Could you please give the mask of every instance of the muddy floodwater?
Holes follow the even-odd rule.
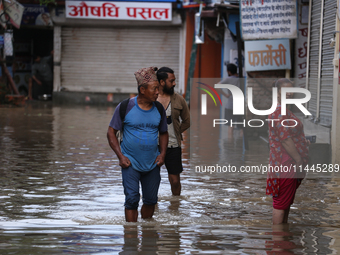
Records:
[[[207,173],[197,172],[190,167],[190,135],[186,132],[183,150],[182,196],[172,197],[166,170],[162,169],[162,177],[155,217],[151,220],[138,219],[138,223],[125,223],[123,206],[124,198],[120,169],[117,158],[108,146],[105,135],[115,107],[77,106],[56,106],[49,102],[33,102],[22,108],[0,108],[0,254],[134,254],[138,252],[145,254],[340,254],[340,202],[340,174],[308,176],[299,189],[292,207],[288,225],[272,228],[271,221],[272,201],[265,194],[265,178],[253,178],[249,176],[232,176],[225,173]],[[219,145],[223,154],[228,156],[228,162],[234,166],[268,164],[268,144],[262,138],[249,139],[249,150],[243,151],[243,139],[236,136],[232,139],[221,140]],[[191,159],[197,165],[203,165],[204,159],[197,153]],[[209,145],[199,151],[208,150]]]

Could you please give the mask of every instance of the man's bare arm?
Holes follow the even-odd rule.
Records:
[[[130,166],[131,164],[130,160],[125,156],[122,154],[118,140],[116,136],[116,132],[117,134],[118,130],[116,130],[111,127],[109,127],[107,132],[107,136],[108,140],[110,146],[117,156],[119,160],[119,164],[122,168],[126,168]]]

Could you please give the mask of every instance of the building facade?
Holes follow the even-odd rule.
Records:
[[[137,87],[134,75],[135,71],[143,67],[152,66],[160,67],[167,66],[174,69],[178,83],[177,89],[179,93],[184,93],[184,56],[185,30],[184,21],[176,8],[176,4],[169,1],[163,2],[108,2],[65,1],[65,8],[57,8],[51,13],[55,25],[54,30],[54,96],[73,93],[84,94],[88,101],[92,101],[89,93],[108,94],[107,100],[114,102],[118,102],[128,95],[137,93]],[[111,18],[104,14],[109,10],[107,6],[114,6],[120,11],[119,15],[123,14],[124,8],[129,12],[130,16],[119,18],[117,12],[117,17]],[[98,9],[103,13],[99,14],[90,16]],[[99,6],[92,6],[95,2]],[[123,5],[129,4],[127,8]]]

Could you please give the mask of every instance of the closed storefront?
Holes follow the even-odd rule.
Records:
[[[138,2],[94,2],[66,1],[63,11],[55,10],[54,21],[56,25],[54,36],[55,46],[55,72],[54,91],[106,93],[137,93],[136,81],[133,73],[141,68],[152,66],[160,67],[167,66],[174,70],[177,78],[177,91],[184,94],[184,54],[183,49],[184,29],[180,15],[172,9],[173,5],[168,2],[156,2],[150,3]]]
[[[135,27],[105,28],[63,27],[61,34],[62,43],[61,48],[61,86],[69,91],[85,91],[111,93],[136,93],[136,82],[133,73],[142,67],[155,66],[159,67],[164,66],[168,66],[174,69],[175,73],[179,75],[180,28],[176,27],[147,27],[149,28]]]
[[[333,34],[336,29],[336,19],[337,1],[331,0],[312,0],[310,8],[311,19],[310,20],[310,45],[309,49],[308,88],[311,92],[312,96],[308,106],[309,111],[313,114],[312,120],[313,120],[323,126],[330,127],[332,123],[332,106],[334,74],[333,60],[334,56],[334,48],[329,45],[329,40],[333,38]]]

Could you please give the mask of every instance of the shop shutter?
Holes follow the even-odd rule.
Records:
[[[317,0],[313,0],[311,4],[312,4],[311,24],[310,39],[309,75],[309,89],[312,95],[308,105],[308,108],[315,118],[316,115],[317,107],[317,97],[318,75],[319,49],[320,28],[321,8],[321,1]]]
[[[333,63],[334,55],[334,48],[329,46],[329,39],[333,38],[333,34],[336,29],[336,23],[337,1],[331,0],[325,0],[324,5],[323,35],[322,55],[321,72],[321,86],[320,109],[320,124],[326,126],[331,126],[332,122],[333,93],[334,69]]]
[[[148,28],[133,27],[115,28],[106,28],[62,27],[62,34],[61,78],[61,86],[68,91],[81,91],[111,93],[137,93],[137,87],[134,72],[143,67],[156,66],[156,67],[167,66],[173,69],[179,81],[180,80],[179,73],[180,28],[176,27]]]
[[[317,99],[318,75],[321,71],[320,90],[320,107],[319,124],[325,126],[330,127],[332,122],[333,85],[334,75],[333,59],[334,57],[334,48],[329,46],[329,41],[333,36],[333,32],[335,31],[336,19],[337,1],[331,0],[324,0],[322,35],[320,35],[321,12],[322,8],[321,7],[322,1],[318,0],[313,0],[312,3],[311,30],[310,39],[310,49],[309,72],[309,89],[312,95],[311,99],[309,102],[309,110],[315,118],[317,115]],[[321,70],[319,70],[319,50],[320,36],[322,36],[322,49]]]

